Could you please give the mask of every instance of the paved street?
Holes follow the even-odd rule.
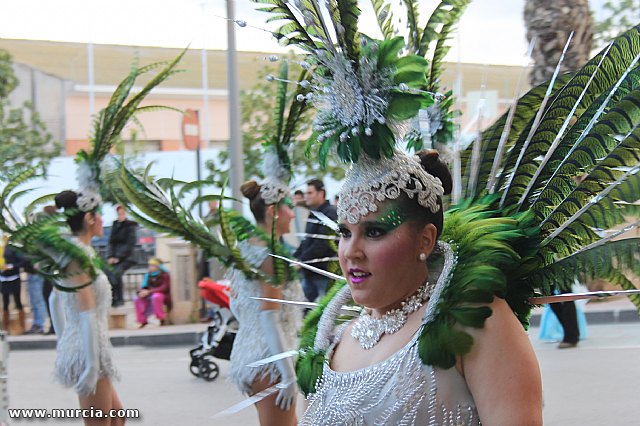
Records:
[[[539,358],[544,381],[545,425],[555,426],[616,425],[638,425],[635,407],[640,380],[640,323],[618,324],[589,326],[589,339],[581,343],[577,349],[557,350],[554,344],[540,342],[534,337],[534,345]],[[221,376],[215,382],[205,382],[192,376],[188,371],[190,347],[148,348],[129,346],[115,349],[116,360],[123,377],[117,388],[126,408],[138,408],[143,419],[127,423],[133,425],[230,425],[254,425],[258,422],[253,408],[247,409],[231,417],[216,420],[210,419],[212,415],[244,399],[235,389],[225,381],[228,363],[220,360]],[[54,350],[12,351],[9,366],[10,407],[15,408],[77,408],[74,392],[62,388],[50,380],[54,354]],[[24,421],[18,422],[14,420],[11,424],[52,424],[52,422]],[[80,424],[80,421],[65,421],[64,424]],[[538,330],[534,328],[530,333],[536,337]]]

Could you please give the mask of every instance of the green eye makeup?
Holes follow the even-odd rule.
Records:
[[[400,209],[393,207],[388,212],[377,219],[377,222],[386,225],[390,227],[390,229],[395,229],[407,221],[407,217]]]

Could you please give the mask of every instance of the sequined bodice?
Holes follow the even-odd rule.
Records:
[[[338,372],[331,369],[326,361],[323,373],[316,387],[317,392],[309,396],[308,407],[299,425],[473,425],[481,424],[472,398],[463,379],[455,368],[447,370],[435,369],[422,363],[418,353],[417,334],[406,346],[385,361],[366,368],[351,372]]]

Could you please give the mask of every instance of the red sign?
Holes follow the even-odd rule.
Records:
[[[185,148],[189,150],[194,150],[198,148],[200,142],[199,121],[198,115],[198,111],[196,110],[187,109],[183,115],[182,124],[182,129],[183,143]]]

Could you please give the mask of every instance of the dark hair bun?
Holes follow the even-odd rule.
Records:
[[[245,197],[251,200],[257,196],[258,195],[261,188],[259,184],[254,180],[249,180],[241,185],[240,189],[244,197]]]
[[[444,162],[440,160],[438,151],[434,150],[424,150],[416,153],[420,160],[422,167],[431,175],[440,179],[441,180],[445,195],[451,194],[453,185],[452,177],[448,167]]]
[[[55,198],[55,204],[58,209],[63,208],[67,209],[70,208],[77,208],[77,201],[78,195],[73,191],[69,190],[65,190],[58,194]]]

